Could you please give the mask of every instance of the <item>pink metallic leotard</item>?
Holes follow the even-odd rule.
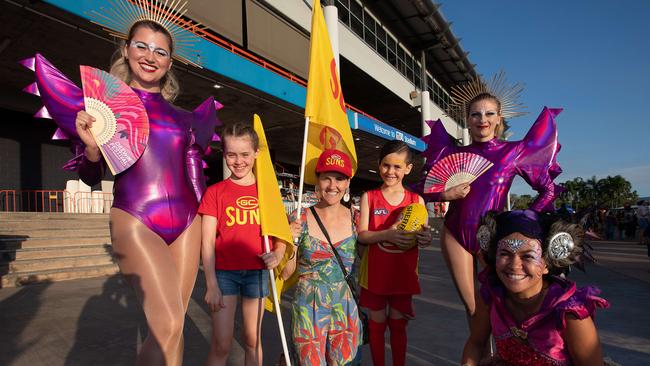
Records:
[[[479,247],[476,238],[476,233],[481,216],[490,210],[503,211],[507,195],[515,175],[521,176],[539,195],[529,208],[538,211],[552,210],[555,197],[563,189],[553,183],[553,179],[562,172],[555,159],[560,148],[557,138],[557,129],[554,119],[562,110],[545,108],[522,141],[503,141],[495,138],[487,142],[475,142],[468,146],[457,146],[454,139],[447,133],[441,121],[427,121],[431,128],[431,134],[423,138],[428,145],[424,155],[427,160],[424,169],[423,178],[415,188],[427,202],[440,201],[440,193],[425,192],[424,184],[427,173],[436,162],[453,153],[466,152],[478,154],[495,164],[472,183],[470,192],[465,198],[451,201],[445,220],[445,227],[469,253],[478,253]]]
[[[115,177],[113,206],[131,214],[163,239],[167,244],[171,244],[192,222],[197,212],[198,204],[205,189],[202,156],[213,137],[215,127],[220,123],[215,114],[220,105],[211,97],[191,113],[171,105],[160,94],[133,89],[142,101],[148,114],[150,129],[149,139],[143,155],[129,168]],[[84,148],[76,132],[75,121],[77,113],[84,108],[82,91],[38,53],[34,58],[22,62],[36,73],[36,83],[28,87],[27,91],[40,95],[45,107],[36,116],[53,118],[59,127],[53,138],[72,140],[76,156],[66,165],[66,169],[78,171],[81,179],[88,185],[98,184],[105,172],[105,162],[94,163],[87,160],[83,152]]]

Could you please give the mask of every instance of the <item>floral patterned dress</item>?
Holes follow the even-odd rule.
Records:
[[[329,243],[309,235],[306,218],[304,210],[302,220],[303,226],[298,248],[298,260],[297,269],[299,277],[292,306],[292,336],[299,360],[301,365],[346,365],[354,359],[362,338],[362,325],[356,304]],[[333,244],[347,269],[350,274],[355,257],[357,237],[355,228],[352,223],[352,236]]]

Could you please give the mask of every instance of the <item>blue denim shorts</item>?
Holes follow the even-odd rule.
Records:
[[[269,295],[269,270],[216,270],[216,275],[221,292],[223,296],[234,295],[240,295],[247,298],[263,298]]]

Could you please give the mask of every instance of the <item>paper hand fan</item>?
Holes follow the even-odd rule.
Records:
[[[470,183],[493,166],[492,162],[477,154],[466,152],[462,152],[449,155],[435,163],[426,176],[424,188],[424,193],[430,193],[443,192],[450,188],[463,183]]]
[[[142,102],[132,89],[123,82],[106,72],[89,66],[80,66],[86,112],[96,119],[92,126],[91,131],[111,172],[115,175],[125,170],[135,163],[145,150],[149,135],[149,121],[146,111]]]

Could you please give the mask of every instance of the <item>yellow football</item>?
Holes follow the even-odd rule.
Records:
[[[424,204],[417,203],[413,203],[404,207],[398,218],[397,222],[398,222],[397,228],[401,230],[410,231],[418,231],[422,229],[422,227],[428,223],[428,212]]]
[[[383,242],[378,244],[380,249],[389,253],[402,253],[412,248],[417,245],[416,231],[421,230],[428,222],[428,213],[426,208],[423,204],[417,203],[407,205],[403,208],[395,223],[392,227],[401,230],[407,231],[412,233],[412,240],[410,244],[406,245],[399,245]]]

